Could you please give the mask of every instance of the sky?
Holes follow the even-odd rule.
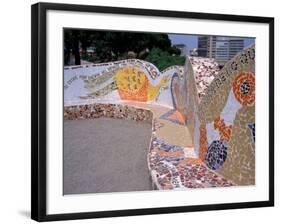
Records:
[[[177,34],[168,34],[169,37],[172,42],[172,44],[185,44],[187,47],[189,53],[189,50],[199,47],[197,46],[198,42],[198,36],[196,35]],[[254,43],[255,42],[255,38],[244,38],[244,47],[246,47]]]

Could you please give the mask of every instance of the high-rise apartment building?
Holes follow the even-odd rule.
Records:
[[[208,36],[199,36],[198,39],[198,56],[203,57],[215,58],[217,62],[221,65],[224,65],[227,61],[231,59],[239,52],[244,48],[244,38],[232,37]]]

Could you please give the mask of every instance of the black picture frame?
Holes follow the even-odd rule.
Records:
[[[155,10],[147,9],[125,8],[67,4],[45,3],[32,4],[31,19],[31,24],[32,28],[31,33],[31,61],[32,85],[31,94],[32,98],[31,113],[32,140],[31,161],[31,218],[37,221],[46,221],[79,219],[108,217],[142,215],[152,214],[171,213],[216,210],[246,208],[263,207],[274,206],[274,18],[249,16],[231,15],[174,11]],[[122,210],[92,212],[61,214],[47,214],[46,211],[46,147],[47,108],[46,101],[46,40],[46,14],[48,10],[57,10],[81,12],[94,13],[103,13],[163,17],[172,17],[223,21],[246,22],[269,24],[269,108],[269,200],[263,201],[236,203],[213,204],[190,206],[165,207],[153,208]]]

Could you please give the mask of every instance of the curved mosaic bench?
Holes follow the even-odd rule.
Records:
[[[251,185],[255,183],[255,121],[254,117],[255,109],[255,49],[253,45],[239,54],[227,63],[223,69],[218,72],[218,67],[214,60],[198,58],[187,58],[185,66],[172,66],[162,72],[152,73],[155,67],[146,62],[134,59],[97,65],[83,65],[81,72],[88,72],[87,67],[99,67],[101,71],[93,75],[89,74],[85,75],[74,73],[82,66],[66,68],[70,75],[74,75],[72,79],[66,80],[66,86],[76,82],[74,78],[82,80],[78,87],[88,93],[83,96],[77,92],[73,93],[79,99],[65,102],[64,119],[91,119],[103,116],[113,118],[152,122],[152,134],[151,141],[147,156],[148,165],[153,182],[157,189],[165,189],[219,187],[238,185]]]
[[[150,144],[148,151],[147,158],[148,165],[153,183],[157,189],[165,190],[165,189],[188,188],[226,186],[233,186],[232,182],[228,181],[220,175],[212,171],[197,158],[193,151],[192,147],[183,147],[185,143],[173,144],[166,143],[171,141],[171,139],[167,138],[160,131],[161,129],[165,129],[165,121],[161,119],[161,113],[165,113],[170,110],[167,108],[153,105],[139,104],[128,102],[129,103],[117,104],[103,104],[99,103],[86,105],[85,104],[68,106],[64,107],[64,120],[94,119],[101,117],[105,117],[138,121],[143,121],[152,123],[152,132]],[[185,130],[183,125],[181,130]],[[169,127],[169,131],[171,131],[171,127]]]

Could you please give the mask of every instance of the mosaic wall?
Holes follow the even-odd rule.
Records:
[[[75,102],[81,102],[81,100],[87,100],[91,99],[102,100],[114,100],[121,101],[126,100],[144,102],[152,101],[156,103],[164,104],[167,106],[172,106],[172,101],[171,94],[168,90],[170,87],[170,79],[175,72],[183,73],[181,66],[172,66],[161,72],[153,65],[147,62],[135,59],[127,59],[129,60],[119,61],[118,62],[78,66],[66,67],[64,71],[64,83],[65,97],[64,101],[67,103]]]
[[[197,107],[199,101],[198,96],[198,91],[196,85],[196,83],[194,77],[193,67],[189,59],[187,59],[184,67],[184,71],[182,74],[174,73],[174,74],[171,80],[171,93],[173,101],[173,105],[176,110],[180,113],[183,118],[184,122],[189,130],[191,134],[193,140],[194,127],[195,111]]]
[[[212,59],[195,57],[187,58],[185,66],[172,66],[161,72],[153,65],[144,61],[133,59],[108,63],[66,67],[64,73],[64,119],[91,119],[103,116],[113,118],[152,122],[152,134],[150,146],[148,150],[147,161],[153,182],[157,189],[220,187],[239,185],[255,185],[255,47],[252,46],[239,54],[231,60],[220,70],[217,63]]]
[[[205,95],[205,91],[210,84],[213,80],[218,74],[220,70],[219,66],[215,59],[209,58],[194,57],[190,57],[189,59],[192,66],[193,71],[193,75],[195,79],[196,86],[198,93],[199,99],[201,99],[201,97]]]
[[[211,170],[215,170],[226,178],[239,185],[251,185],[255,184],[255,48],[253,47],[246,49],[238,55],[232,60],[227,63],[206,89],[204,96],[202,97],[198,106],[198,118],[197,122],[200,130],[195,137],[199,143],[195,145],[198,149],[201,158]]]
[[[223,175],[217,173],[209,168],[201,159],[196,156],[191,148],[182,147],[177,145],[169,144],[164,140],[160,138],[157,133],[158,130],[165,127],[164,125],[160,123],[158,119],[153,119],[153,125],[152,136],[150,148],[148,156],[148,162],[153,181],[158,189],[169,190],[177,188],[188,189],[197,188],[220,187],[228,187],[236,185],[231,181],[226,179]]]

